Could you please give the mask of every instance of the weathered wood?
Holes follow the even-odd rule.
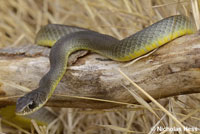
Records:
[[[117,70],[121,66],[121,70],[131,78],[135,82],[152,96],[156,99],[183,94],[200,93],[200,38],[198,34],[194,34],[179,38],[158,49],[156,52],[146,58],[140,60],[128,67],[124,68],[122,66],[126,63],[122,63],[114,61],[100,61],[95,58],[105,58],[101,56],[93,53],[78,59],[76,63],[68,68],[68,70],[56,89],[55,94],[47,103],[48,106],[69,107],[98,108],[109,108],[119,106],[119,104],[84,99],[73,97],[74,96],[88,97],[130,103],[138,103],[122,85],[124,85],[129,88],[134,88],[137,93],[142,96],[145,100],[150,101],[128,82]],[[18,51],[16,48],[14,53],[12,49],[4,49],[0,50],[0,93],[1,97],[0,102],[0,106],[10,104],[14,104],[17,99],[12,97],[18,95],[22,95],[25,93],[20,89],[16,88],[16,85],[20,85],[32,89],[36,88],[40,79],[49,69],[49,61],[45,53],[49,54],[47,48],[38,47],[33,49],[30,47],[24,51],[22,46]],[[62,97],[58,95],[58,94],[68,96]],[[9,96],[9,98],[4,98]]]

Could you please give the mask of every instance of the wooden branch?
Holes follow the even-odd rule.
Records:
[[[146,58],[140,60],[128,67],[124,68],[122,66],[126,63],[122,63],[114,61],[100,61],[95,58],[105,58],[97,54],[92,53],[81,58],[79,58],[75,64],[69,67],[64,77],[59,84],[52,98],[47,103],[48,106],[90,108],[111,108],[117,106],[122,106],[123,104],[112,103],[100,101],[97,101],[74,97],[74,96],[87,97],[129,103],[137,103],[133,96],[123,87],[123,85],[134,90],[147,101],[150,101],[127,81],[117,70],[121,66],[121,70],[131,78],[135,82],[152,96],[156,99],[178,95],[196,93],[200,93],[200,38],[198,34],[194,34],[179,38],[165,45]],[[49,61],[47,56],[49,52],[48,48],[28,46],[27,47],[15,48],[6,48],[0,50],[0,96],[1,94],[0,102],[0,106],[11,104],[15,104],[16,100],[13,96],[23,95],[24,93],[23,89],[18,85],[32,89],[36,88],[41,78],[49,69]],[[74,58],[69,59],[77,59],[77,54]],[[82,55],[83,51],[79,53]]]

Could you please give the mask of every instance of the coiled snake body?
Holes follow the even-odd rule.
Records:
[[[22,97],[18,99],[16,106],[16,113],[20,115],[24,115],[29,114],[35,111],[43,106],[52,95],[57,85],[63,76],[67,68],[67,64],[68,58],[71,53],[76,51],[82,49],[90,50],[117,61],[129,61],[147,53],[160,46],[180,36],[193,33],[195,30],[193,23],[190,19],[184,16],[179,15],[169,17],[157,22],[146,28],[126,38],[121,40],[117,40],[116,38],[85,29],[76,27],[66,26],[62,25],[50,24],[42,28],[39,32],[36,37],[36,44],[46,46],[53,46],[50,53],[50,69],[48,73],[44,75],[39,84],[38,88],[28,93]]]

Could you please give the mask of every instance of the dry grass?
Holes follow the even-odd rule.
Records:
[[[188,16],[194,16],[195,22],[199,30],[200,18],[199,10],[200,2],[197,0],[170,0],[166,1],[162,0],[42,0],[44,1],[36,0],[1,0],[0,3],[0,38],[1,36],[0,45],[2,47],[12,45],[19,45],[29,43],[33,43],[35,35],[41,26],[50,23],[57,23],[77,26],[91,29],[114,36],[120,39],[132,34],[157,21],[168,16],[178,14],[184,14]],[[188,95],[186,96],[178,96],[160,100],[159,103],[169,111],[166,111],[154,104],[148,104],[143,101],[142,98],[138,98],[139,103],[145,108],[135,109],[132,107],[125,109],[95,110],[84,109],[64,109],[56,111],[58,119],[50,124],[46,127],[38,127],[36,123],[33,120],[33,125],[34,127],[32,131],[25,131],[28,133],[47,133],[52,134],[56,133],[73,134],[77,133],[94,134],[112,134],[145,133],[160,133],[158,132],[152,132],[151,128],[158,126],[167,127],[178,127],[182,125],[190,127],[200,127],[200,108],[199,106],[200,102],[199,95]],[[1,125],[0,132],[6,132],[13,133],[22,132],[21,129],[12,129]],[[178,122],[173,120],[173,118],[177,118]],[[164,131],[161,133],[170,133]],[[170,114],[173,116],[166,116]],[[132,95],[136,97],[138,95]]]

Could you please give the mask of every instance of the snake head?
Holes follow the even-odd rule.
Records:
[[[22,97],[17,100],[16,107],[16,114],[19,115],[25,115],[30,114],[36,111],[44,105],[47,100],[45,100],[45,96],[44,93],[37,90],[33,90],[33,91],[28,93]]]

